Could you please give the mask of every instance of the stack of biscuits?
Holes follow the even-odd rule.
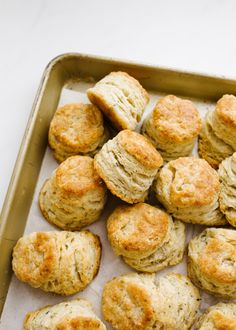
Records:
[[[193,102],[173,95],[168,95],[158,100],[143,124],[139,125],[149,100],[148,93],[135,78],[124,72],[109,73],[86,92],[90,103],[67,104],[57,109],[50,125],[48,139],[55,158],[60,164],[46,181],[40,191],[39,204],[42,214],[47,221],[64,231],[34,232],[19,239],[13,251],[13,269],[18,279],[44,291],[64,295],[75,294],[86,288],[98,273],[101,261],[101,243],[99,237],[88,230],[80,230],[99,219],[111,195],[115,195],[116,206],[110,213],[106,221],[99,224],[103,230],[107,229],[107,237],[115,258],[121,258],[124,263],[139,272],[124,274],[109,280],[104,287],[102,295],[102,311],[104,319],[116,330],[189,330],[196,320],[196,329],[202,330],[227,329],[236,329],[236,305],[232,302],[220,303],[211,307],[199,318],[200,294],[197,287],[211,295],[229,299],[236,298],[236,231],[232,228],[206,228],[189,241],[187,254],[187,276],[171,272],[157,278],[154,274],[165,268],[179,264],[184,258],[186,235],[186,229],[195,225],[213,226],[236,225],[236,136],[236,96],[226,94],[218,101],[215,109],[208,112],[202,126],[200,114]],[[45,329],[75,329],[102,330],[108,327],[95,314],[89,301],[82,299],[74,299],[27,313],[24,325],[24,330]],[[191,155],[200,133],[199,153],[203,159]],[[117,131],[111,139],[111,126]],[[141,125],[141,134],[137,131]],[[155,200],[149,198],[154,194]]]

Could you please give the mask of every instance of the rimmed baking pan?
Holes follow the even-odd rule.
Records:
[[[182,72],[154,66],[113,59],[74,53],[69,53],[57,57],[49,63],[44,72],[23,139],[0,217],[0,312],[2,310],[7,294],[12,272],[11,267],[11,259],[12,249],[16,242],[23,234],[37,181],[47,145],[47,136],[49,124],[58,103],[63,87],[70,81],[91,77],[96,81],[110,72],[119,70],[127,72],[138,79],[145,88],[160,93],[167,93],[176,94],[209,102],[214,102],[226,93],[232,94],[236,94],[236,80]]]

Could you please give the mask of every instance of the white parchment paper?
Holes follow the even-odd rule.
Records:
[[[106,230],[106,219],[113,209],[119,203],[118,199],[112,197],[107,204],[100,220],[87,227],[94,233],[100,236],[102,244],[102,256],[100,270],[97,276],[87,288],[82,292],[70,297],[64,297],[57,295],[43,292],[39,289],[35,289],[26,284],[18,281],[13,274],[1,321],[0,329],[5,330],[18,330],[23,329],[23,321],[27,312],[37,309],[45,305],[54,304],[77,297],[86,298],[92,302],[94,309],[98,316],[102,318],[101,311],[101,297],[104,284],[115,276],[134,271],[122,261],[120,257],[115,256],[107,239]],[[35,231],[48,231],[57,230],[44,219],[38,207],[38,198],[39,192],[45,179],[49,177],[54,169],[58,166],[52,155],[51,150],[47,148],[39,177],[28,219],[25,231],[25,235]],[[59,104],[60,106],[67,103],[78,102],[89,102],[86,95],[86,90],[94,84],[82,81],[80,82],[72,82],[63,88]],[[186,255],[183,262],[177,266],[171,267],[159,272],[156,276],[161,276],[166,273],[174,271],[186,274]],[[201,310],[219,301],[208,294],[203,293],[202,297]],[[209,108],[213,107],[215,104],[193,100],[201,114],[203,116]],[[151,99],[145,112],[144,119],[154,106],[158,98],[163,95],[150,92]],[[188,225],[186,246],[190,238],[203,229],[199,226]],[[112,329],[108,324],[107,329]],[[196,146],[194,152],[196,155]]]

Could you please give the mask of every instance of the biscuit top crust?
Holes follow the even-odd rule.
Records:
[[[153,321],[152,321],[155,316],[155,312],[152,306],[152,298],[147,289],[142,283],[142,279],[138,284],[138,280],[134,281],[126,279],[126,275],[119,277],[115,278],[106,284],[104,288],[103,295],[102,304],[103,314],[106,321],[110,323],[114,329],[130,330],[133,329],[142,330],[151,328],[150,325]],[[139,276],[137,273],[137,279]]]
[[[225,315],[219,311],[212,311],[208,317],[211,318],[216,330],[235,330],[236,328],[236,318],[233,318]]]
[[[42,284],[48,281],[54,271],[58,261],[58,253],[55,238],[53,233],[43,232],[36,232],[27,236],[20,238],[14,248],[13,253],[13,267],[14,271],[19,279],[25,282],[29,282],[38,287]]]
[[[233,95],[229,95],[225,94],[221,99],[219,99],[216,105],[216,109],[215,110],[218,117],[224,124],[236,130],[236,97]]]
[[[198,257],[198,261],[201,272],[210,278],[219,283],[236,284],[236,231],[227,229],[206,229],[206,235],[205,246],[200,252]]]
[[[201,119],[198,111],[192,102],[188,100],[177,97],[173,95],[168,95],[158,100],[153,112],[152,116],[153,120],[153,124],[157,131],[160,137],[174,143],[179,142],[179,143],[184,142],[187,140],[195,138],[200,132],[201,128]]]
[[[78,195],[82,195],[91,190],[96,189],[101,189],[101,191],[105,190],[105,186],[103,182],[97,173],[94,167],[94,162],[92,158],[85,156],[72,156],[67,159],[56,169],[55,174],[55,178],[56,186],[64,192],[73,194]]]
[[[58,141],[69,147],[73,148],[78,149],[82,152],[87,150],[92,145],[102,138],[104,133],[103,120],[103,116],[101,112],[95,105],[78,103],[79,104],[68,104],[62,107],[57,109],[51,122],[49,134],[53,134]]]
[[[134,157],[141,163],[145,166],[151,169],[157,169],[163,164],[163,160],[161,156],[157,150],[154,147],[149,140],[140,134],[130,130],[122,130],[117,136],[119,143],[128,153]]]
[[[181,207],[210,205],[215,200],[219,193],[220,185],[218,174],[205,160],[193,157],[182,157],[168,163],[161,171],[160,176],[163,182],[170,182],[169,192],[170,196],[170,202],[177,206]]]
[[[118,206],[109,217],[107,224],[108,234],[113,244],[119,248],[127,251],[142,252],[157,248],[162,245],[168,232],[170,221],[170,217],[168,214],[161,210],[145,203],[139,203],[133,206]]]

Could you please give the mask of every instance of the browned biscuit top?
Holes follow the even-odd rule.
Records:
[[[139,203],[132,206],[118,206],[109,217],[107,225],[108,233],[109,238],[114,246],[120,249],[131,252],[142,252],[156,249],[163,244],[163,241],[167,234],[169,227],[169,215],[163,211],[150,205],[143,203]]]
[[[78,195],[82,195],[88,191],[95,189],[99,189],[104,190],[105,186],[103,182],[97,173],[94,167],[94,162],[92,158],[85,156],[72,156],[64,161],[57,169],[55,173],[56,186],[65,192],[74,194]]]
[[[227,316],[220,312],[216,310],[217,311],[212,311],[210,314],[212,320],[215,327],[215,329],[220,330],[235,330],[236,328],[236,319],[234,319],[231,317]]]
[[[153,124],[156,128],[159,136],[164,139],[177,143],[177,142],[181,143],[187,140],[195,138],[200,132],[201,126],[201,119],[198,111],[192,102],[188,100],[177,97],[173,95],[168,95],[158,100],[153,112],[152,119],[153,117]]]
[[[205,160],[192,157],[182,157],[168,163],[162,170],[160,174],[163,182],[167,181],[171,181],[170,190],[170,202],[177,206],[199,206],[208,205],[214,201],[219,192],[220,186],[219,178],[217,173]]]
[[[227,95],[227,94],[222,97],[222,98],[218,100],[215,111],[219,119],[226,125],[234,129],[236,129],[236,97],[233,95]]]
[[[154,147],[149,140],[140,134],[130,130],[122,130],[117,136],[118,140],[120,144],[128,153],[134,157],[141,163],[145,166],[152,169],[158,168],[163,164],[163,160],[161,156],[157,150]]]

